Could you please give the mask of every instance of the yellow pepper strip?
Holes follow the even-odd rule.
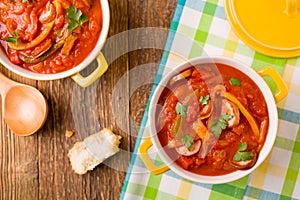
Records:
[[[36,46],[42,42],[49,34],[51,31],[54,24],[54,21],[53,21],[49,23],[45,26],[45,27],[41,34],[38,36],[33,40],[27,43],[20,43],[22,42],[14,43],[8,42],[8,46],[12,49],[17,50],[27,50]]]
[[[203,141],[206,136],[208,132],[207,128],[203,123],[201,119],[199,118],[198,120],[193,123],[193,128],[199,137],[200,137]]]
[[[173,130],[174,136],[178,135],[176,134],[179,133],[181,126],[181,120],[182,120],[180,115],[176,115],[178,116],[175,118],[174,126],[173,124]]]
[[[248,111],[239,101],[236,97],[231,94],[227,92],[226,91],[225,96],[226,98],[236,104],[244,116],[245,116],[249,123],[253,131],[255,136],[256,136],[258,139],[260,134],[259,131],[258,127],[256,123],[256,122],[252,116]]]

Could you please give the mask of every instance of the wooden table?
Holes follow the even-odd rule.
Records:
[[[37,87],[45,96],[49,105],[49,112],[47,120],[43,128],[36,134],[26,137],[19,137],[13,134],[8,128],[0,114],[0,127],[1,131],[0,140],[0,199],[114,199],[119,198],[126,174],[126,170],[128,166],[130,157],[126,154],[113,157],[109,159],[109,163],[113,163],[118,169],[102,164],[92,171],[82,176],[78,175],[73,172],[67,155],[69,150],[76,142],[81,140],[80,130],[89,130],[89,135],[101,127],[111,127],[115,132],[123,137],[120,147],[125,152],[132,152],[135,144],[135,140],[152,84],[146,83],[137,89],[131,86],[144,81],[142,76],[131,75],[122,76],[133,69],[146,64],[149,65],[144,71],[149,80],[153,80],[162,54],[162,49],[145,48],[125,53],[113,61],[112,57],[120,45],[129,49],[137,49],[141,43],[146,44],[158,43],[163,46],[167,37],[167,31],[158,37],[154,35],[134,35],[130,32],[124,32],[129,36],[117,44],[113,42],[104,48],[104,55],[112,61],[107,72],[96,84],[96,91],[80,90],[70,78],[52,81],[35,81],[21,77],[9,71],[0,64],[0,71],[11,79]],[[137,28],[152,27],[169,28],[177,2],[173,0],[156,1],[152,0],[110,0],[111,18],[110,30],[108,38],[112,38],[118,34],[128,30],[133,30]],[[120,118],[114,116],[112,110],[113,105],[117,109],[125,110],[130,114]],[[123,76],[123,90],[118,96],[112,95],[116,84],[120,81]],[[91,115],[83,110],[84,106],[88,106],[91,100],[96,100],[96,106],[92,110]],[[75,130],[75,134],[70,139],[65,136],[65,130]],[[83,104],[73,104],[74,96],[85,100]],[[112,98],[118,99],[112,106]],[[133,36],[133,40],[127,39]],[[131,126],[132,122],[137,125]]]

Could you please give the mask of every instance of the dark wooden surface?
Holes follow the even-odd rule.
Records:
[[[49,115],[43,128],[36,134],[26,137],[19,137],[13,134],[8,128],[0,114],[0,199],[115,199],[119,198],[125,177],[130,158],[130,154],[133,150],[138,130],[152,85],[150,80],[154,78],[162,53],[162,49],[167,37],[167,30],[170,26],[175,9],[177,1],[173,0],[156,1],[152,0],[110,0],[111,19],[108,44],[104,48],[103,52],[110,64],[108,71],[97,82],[87,89],[81,89],[69,78],[52,81],[35,81],[21,77],[9,71],[0,64],[0,71],[11,79],[37,87],[45,96],[49,105]],[[122,152],[111,158],[104,164],[100,165],[92,171],[82,176],[75,174],[72,170],[67,154],[70,148],[84,137],[104,127],[112,127],[115,133],[123,137],[120,147]],[[159,35],[136,31],[146,27],[166,28]],[[75,130],[75,134],[70,139],[65,136],[65,130]],[[115,92],[115,86],[122,80],[122,89]],[[134,72],[141,65],[143,74]],[[148,48],[155,42],[159,48]],[[118,55],[121,47],[125,50],[124,54]]]

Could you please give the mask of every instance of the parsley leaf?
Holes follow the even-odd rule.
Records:
[[[238,79],[234,78],[230,78],[229,81],[232,86],[241,86],[241,83]]]
[[[88,22],[88,17],[85,15],[83,15],[79,21],[81,27],[83,24],[83,23]]]
[[[205,96],[201,96],[199,100],[201,106],[202,105],[207,105],[208,103],[208,101],[210,97],[211,96],[207,95]]]
[[[82,15],[82,11],[72,6],[70,6],[67,8],[67,12],[66,16],[70,19],[70,22],[68,24],[68,29],[72,31],[80,25],[81,26],[86,22],[88,21],[88,17],[86,15]]]
[[[77,26],[78,28],[78,22],[77,24],[76,20],[71,19],[69,23],[68,24],[68,29],[70,30],[74,30]]]
[[[233,116],[229,114],[223,113],[222,113],[220,117],[220,121],[224,123],[227,123],[228,120],[229,122],[230,118],[231,120]]]
[[[69,6],[67,9],[67,17],[71,19],[77,20],[77,22],[80,18],[80,17],[82,14],[81,10],[76,10],[78,9],[72,6]]]
[[[254,157],[251,154],[251,152],[242,152],[245,151],[247,148],[247,143],[242,143],[242,141],[239,145],[238,149],[233,158],[233,160],[237,162],[250,160]]]
[[[212,122],[210,124],[210,129],[214,135],[215,138],[218,138],[220,135],[222,131],[222,130],[226,129],[227,125],[228,125],[228,121],[234,116],[230,115],[229,115],[225,113],[222,113],[219,119],[217,120],[212,120]]]
[[[8,42],[15,43],[16,43],[17,46],[18,44],[18,42],[19,36],[17,31],[12,32],[14,33],[14,37],[8,37],[6,41]]]
[[[29,2],[29,0],[22,0],[23,3]],[[33,3],[35,3],[35,0],[32,0]]]
[[[238,149],[238,151],[245,151],[247,148],[247,143],[244,143],[240,142]]]
[[[183,135],[185,136],[182,136],[181,140],[182,142],[186,147],[190,152],[192,149],[192,145],[194,142],[193,137],[192,137],[188,135]]]
[[[179,102],[177,102],[176,106],[175,110],[176,108],[176,114],[180,114],[182,117],[183,118],[187,118],[187,114],[186,111],[187,113],[187,108],[182,104]]]
[[[219,121],[215,120],[211,123],[211,128],[210,128],[213,133],[215,138],[217,138],[221,135],[222,129],[218,124],[218,122]]]

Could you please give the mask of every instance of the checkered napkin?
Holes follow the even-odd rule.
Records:
[[[166,69],[171,68],[188,59],[203,55],[221,55],[231,57],[241,61],[251,67],[257,69],[268,66],[272,66],[280,73],[287,84],[289,89],[289,93],[286,99],[277,104],[279,116],[279,127],[277,136],[274,147],[265,161],[252,174],[239,180],[225,184],[212,185],[195,183],[178,176],[170,170],[160,175],[152,175],[144,165],[137,153],[139,146],[148,136],[148,105],[146,109],[135,148],[120,199],[198,199],[269,199],[300,199],[300,130],[299,126],[300,122],[300,59],[296,58],[288,59],[282,59],[269,57],[256,52],[248,47],[240,40],[236,36],[232,31],[224,13],[223,0],[178,0],[178,4],[170,29],[168,38],[156,79],[157,84],[161,77],[166,73]],[[159,164],[161,162],[153,147],[149,152],[151,158]],[[272,81],[267,81],[272,89]]]

